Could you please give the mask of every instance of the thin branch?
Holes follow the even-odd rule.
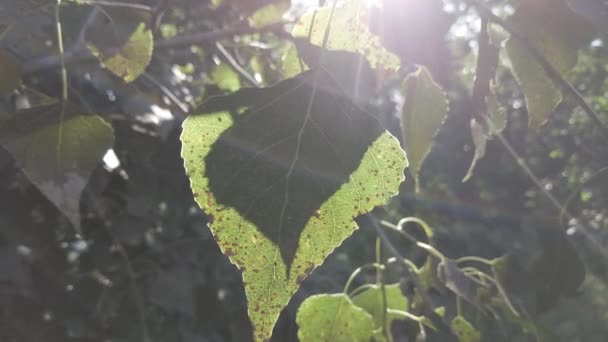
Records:
[[[95,0],[71,0],[67,2],[69,2],[98,6],[112,7],[125,8],[133,9],[148,12],[152,12],[154,9],[149,6],[140,4],[124,2],[113,1]]]
[[[545,57],[540,50],[515,28],[507,22],[493,13],[489,8],[475,0],[465,0],[477,9],[480,15],[487,18],[492,22],[500,26],[508,32],[513,37],[519,40],[522,44],[534,58],[542,67],[549,78],[560,87],[562,91],[570,95],[600,129],[605,138],[608,139],[608,126],[604,124],[598,115],[585,100],[578,90],[563,77],[560,73]]]
[[[244,26],[214,31],[196,33],[165,39],[155,41],[154,46],[155,50],[161,50],[188,47],[194,45],[202,44],[230,38],[237,36],[256,33],[275,32],[280,34],[284,24],[280,23],[278,24],[273,24],[259,28]],[[26,62],[23,67],[24,74],[31,74],[43,71],[56,69],[61,66],[60,55],[52,55]],[[97,60],[88,49],[84,48],[73,51],[65,51],[64,56],[64,63],[68,65],[95,61]],[[115,47],[115,51],[109,51],[109,55],[119,51],[119,47]]]
[[[230,52],[218,41],[216,40],[215,45],[218,50],[222,55],[226,61],[230,64],[235,71],[236,71],[254,87],[261,87],[261,84],[251,75],[244,69]]]

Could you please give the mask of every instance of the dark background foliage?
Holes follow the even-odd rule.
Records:
[[[65,217],[31,184],[7,152],[0,149],[0,341],[14,342],[65,341],[141,341],[146,333],[151,341],[249,341],[251,334],[240,273],[219,250],[192,195],[180,156],[179,132],[187,108],[205,95],[222,93],[209,77],[216,60],[226,60],[212,40],[188,46],[157,49],[147,75],[128,87],[92,63],[70,65],[71,98],[79,98],[113,124],[116,136],[114,151],[121,163],[115,169],[104,163],[95,170],[81,200],[83,236],[76,235]],[[527,268],[532,269],[531,259],[552,245],[557,230],[565,232],[582,257],[587,272],[584,286],[564,299],[550,293],[562,288],[579,270],[561,250],[546,260],[550,274],[532,275],[523,271],[513,278],[534,296],[541,326],[557,341],[605,341],[607,337],[606,261],[567,219],[559,220],[558,212],[496,138],[489,143],[487,156],[480,162],[471,181],[461,182],[474,152],[468,127],[472,105],[461,75],[464,68],[472,68],[471,36],[453,36],[454,25],[473,25],[465,21],[469,8],[457,1],[449,12],[442,1],[388,0],[377,19],[385,45],[400,56],[404,65],[425,64],[450,96],[450,113],[422,170],[423,194],[415,195],[409,174],[400,194],[387,208],[380,209],[374,214],[393,221],[412,214],[427,220],[436,230],[436,246],[450,257],[476,255],[491,258],[510,252]],[[608,160],[606,143],[592,123],[566,100],[540,132],[528,132],[522,95],[508,69],[499,68],[498,100],[506,108],[508,121],[504,137],[528,164],[545,189],[551,190],[590,231],[594,240],[606,245],[608,173],[602,171]],[[374,230],[367,218],[359,218],[361,229],[352,236],[305,281],[279,319],[272,340],[289,342],[296,339],[295,311],[302,300],[314,293],[340,292],[353,269],[374,259]],[[157,37],[214,31],[240,26],[248,11],[247,1],[228,2],[213,10],[206,0],[171,0],[156,32]],[[605,36],[581,52],[578,65],[569,76],[608,122]],[[229,50],[246,66],[256,57],[263,63],[268,84],[278,78],[279,49],[285,44],[271,32],[240,40],[224,37]],[[475,323],[483,330],[484,341],[530,341],[513,323],[481,317]],[[57,97],[61,81],[56,67],[43,67],[29,73],[23,93],[38,92]],[[398,119],[388,93],[384,104],[387,128],[399,136]],[[423,255],[404,240],[393,239],[400,252],[421,263]],[[399,341],[413,341],[410,326],[406,324],[394,326]],[[454,310],[454,297],[438,291],[432,296],[449,310]],[[433,341],[449,341],[455,338],[439,332],[428,337]],[[40,56],[17,56],[32,67]],[[393,281],[401,280],[397,269],[390,275]],[[8,111],[12,99],[5,98],[2,106]],[[373,279],[371,274],[359,278],[359,283]],[[51,28],[41,30],[53,41]]]

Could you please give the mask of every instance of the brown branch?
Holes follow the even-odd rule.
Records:
[[[569,94],[600,129],[605,138],[608,139],[608,126],[604,124],[598,115],[585,100],[578,90],[563,77],[560,73],[545,57],[540,50],[513,26],[493,13],[490,9],[476,0],[465,0],[470,4],[476,8],[480,16],[484,17],[503,28],[513,37],[520,41],[532,56],[541,66],[549,78],[562,89],[563,92]]]
[[[257,28],[251,27],[247,25],[221,30],[196,33],[166,39],[156,40],[154,44],[155,50],[161,50],[188,47],[194,45],[212,42],[237,36],[256,33],[275,32],[280,35],[284,24],[280,23]],[[26,62],[23,67],[24,74],[32,74],[40,72],[59,68],[61,64],[59,55],[52,55]],[[87,48],[72,51],[65,51],[64,58],[66,65],[70,65],[89,62],[98,61]],[[110,54],[118,52],[120,48],[116,47],[115,51],[109,51]]]

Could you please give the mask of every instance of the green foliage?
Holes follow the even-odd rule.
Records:
[[[26,175],[51,202],[57,206],[70,221],[76,229],[80,230],[80,196],[88,181],[90,175],[105,153],[113,144],[112,128],[100,117],[80,115],[69,109],[64,122],[60,120],[60,105],[54,104],[17,111],[9,120],[0,123],[0,143],[18,162]]]
[[[414,73],[409,75],[404,81],[401,89],[406,101],[401,114],[401,126],[402,130],[404,147],[407,152],[411,171],[415,178],[417,190],[419,188],[419,175],[422,163],[431,149],[433,138],[443,122],[447,113],[448,108],[448,104],[446,96],[442,89],[436,84],[429,72],[426,68],[421,67]]]
[[[216,66],[212,72],[211,75],[214,84],[215,84],[221,89],[227,91],[233,92],[241,88],[239,76],[228,64],[223,63]]]
[[[151,60],[153,51],[154,43],[152,32],[149,27],[150,16],[143,12],[120,8],[108,8],[103,10],[96,21],[87,29],[86,36],[88,46],[92,53],[99,59],[103,66],[126,82],[132,82],[144,72]]]
[[[333,50],[341,50],[360,53],[367,59],[373,69],[396,70],[400,64],[398,58],[383,47],[379,37],[369,31],[368,25],[369,9],[363,0],[352,0],[337,6],[332,16],[332,2],[327,6],[311,12],[300,18],[292,31],[293,37],[309,38],[310,43]],[[329,26],[329,35],[324,46],[325,33]]]
[[[553,1],[546,0],[540,1],[528,0],[522,2],[513,16],[509,18],[510,23],[518,29],[543,55],[560,73],[566,73],[577,63],[577,50],[585,45],[593,35],[593,30],[585,20],[571,12],[563,0]],[[515,75],[524,93],[529,114],[530,127],[537,128],[542,125],[563,99],[560,90],[546,74],[542,66],[534,60],[526,48],[517,38],[511,37],[506,44],[506,49]]]
[[[348,342],[355,341],[366,342],[370,341],[373,335],[374,326],[374,322],[371,315],[355,305],[346,295],[342,294],[329,295],[325,294],[312,296],[306,299],[299,308],[296,320],[299,327],[298,337],[301,342]]]
[[[378,285],[373,285],[362,292],[356,295],[352,298],[352,302],[357,306],[363,309],[373,317],[376,330],[382,329],[383,325],[389,332],[393,320],[401,320],[405,318],[397,312],[407,312],[408,308],[408,298],[403,295],[398,283],[397,284],[385,285],[384,289]],[[385,315],[384,296],[386,296],[386,313]]]
[[[210,218],[212,230],[221,248],[243,272],[250,316],[254,324],[256,340],[263,340],[269,337],[278,315],[300,283],[336,247],[357,228],[352,219],[384,203],[395,194],[403,177],[402,172],[407,162],[396,140],[379,126],[377,120],[364,111],[353,106],[350,99],[325,87],[333,86],[333,78],[322,71],[310,71],[266,89],[245,89],[223,98],[210,99],[200,110],[207,113],[186,119],[182,136],[182,154],[197,203]],[[231,115],[229,111],[238,109],[245,112]],[[216,111],[223,106],[225,111]]]
[[[481,342],[481,333],[469,322],[465,318],[461,316],[457,316],[452,319],[451,324],[452,329],[455,331],[460,341],[461,342]]]

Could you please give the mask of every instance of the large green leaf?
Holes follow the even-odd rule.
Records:
[[[21,64],[13,57],[4,51],[0,50],[0,96],[10,93],[13,90],[18,87],[21,81]]]
[[[327,28],[330,22],[329,35],[325,47],[332,50],[341,50],[360,53],[367,59],[373,69],[395,70],[400,66],[399,58],[384,48],[379,37],[371,32],[368,27],[369,9],[368,4],[362,0],[353,0],[342,3],[336,7],[330,24],[331,9],[333,1],[328,2],[328,6],[317,9],[301,17],[291,32],[294,37],[306,38],[310,37],[310,42],[318,46],[323,46],[324,39]]]
[[[387,311],[385,317],[384,296],[382,287],[377,285],[372,286],[352,298],[353,303],[367,312],[373,317],[375,326],[374,329],[377,330],[382,328],[384,320],[386,317],[386,328],[390,331],[391,324],[395,320],[404,319],[404,316],[396,313],[396,311],[403,312],[407,312],[408,308],[408,299],[403,295],[399,284],[393,284],[391,285],[385,285],[384,289],[386,296],[386,307]]]
[[[74,114],[69,108],[64,122],[59,122],[60,106],[56,104],[46,106],[18,111],[8,121],[0,121],[0,144],[9,151],[28,177],[50,201],[64,213],[76,229],[80,229],[80,219],[79,206],[81,194],[93,169],[99,164],[104,154],[113,144],[113,130],[101,117]]]
[[[446,95],[439,85],[435,83],[429,71],[423,67],[419,67],[417,71],[409,75],[404,81],[402,87],[402,92],[405,98],[405,103],[401,115],[401,125],[405,150],[407,151],[411,171],[415,178],[416,182],[416,188],[419,189],[419,174],[422,163],[431,149],[434,136],[442,124],[448,111],[448,103]]]
[[[353,304],[349,298],[343,294],[337,294],[331,295],[323,294],[309,297],[301,304],[297,314],[296,321],[299,327],[298,336],[300,342],[369,342],[373,336],[374,322],[371,316],[367,312]]]
[[[509,18],[509,22],[534,45],[553,66],[561,73],[567,73],[576,63],[578,49],[588,43],[593,33],[591,25],[570,10],[563,0],[523,0],[514,15]],[[523,90],[528,111],[531,128],[537,128],[544,123],[562,99],[561,91],[546,74],[543,68],[534,58],[517,38],[511,37],[506,44],[506,48],[514,74]]]
[[[189,117],[184,123],[182,137],[182,154],[196,200],[209,217],[212,231],[221,248],[243,272],[249,312],[254,325],[256,341],[268,338],[278,315],[300,283],[337,246],[357,228],[353,218],[387,202],[398,190],[407,161],[395,138],[382,128],[375,117],[352,102],[347,93],[335,85],[335,78],[320,69],[308,71],[266,89],[242,89],[231,95],[211,99],[199,110],[208,114]]]
[[[102,63],[104,67],[127,82],[131,82],[139,77],[145,70],[151,60],[154,44],[152,32],[148,26],[150,19],[149,14],[135,10],[120,8],[105,8],[86,32],[87,43],[90,50]]]

